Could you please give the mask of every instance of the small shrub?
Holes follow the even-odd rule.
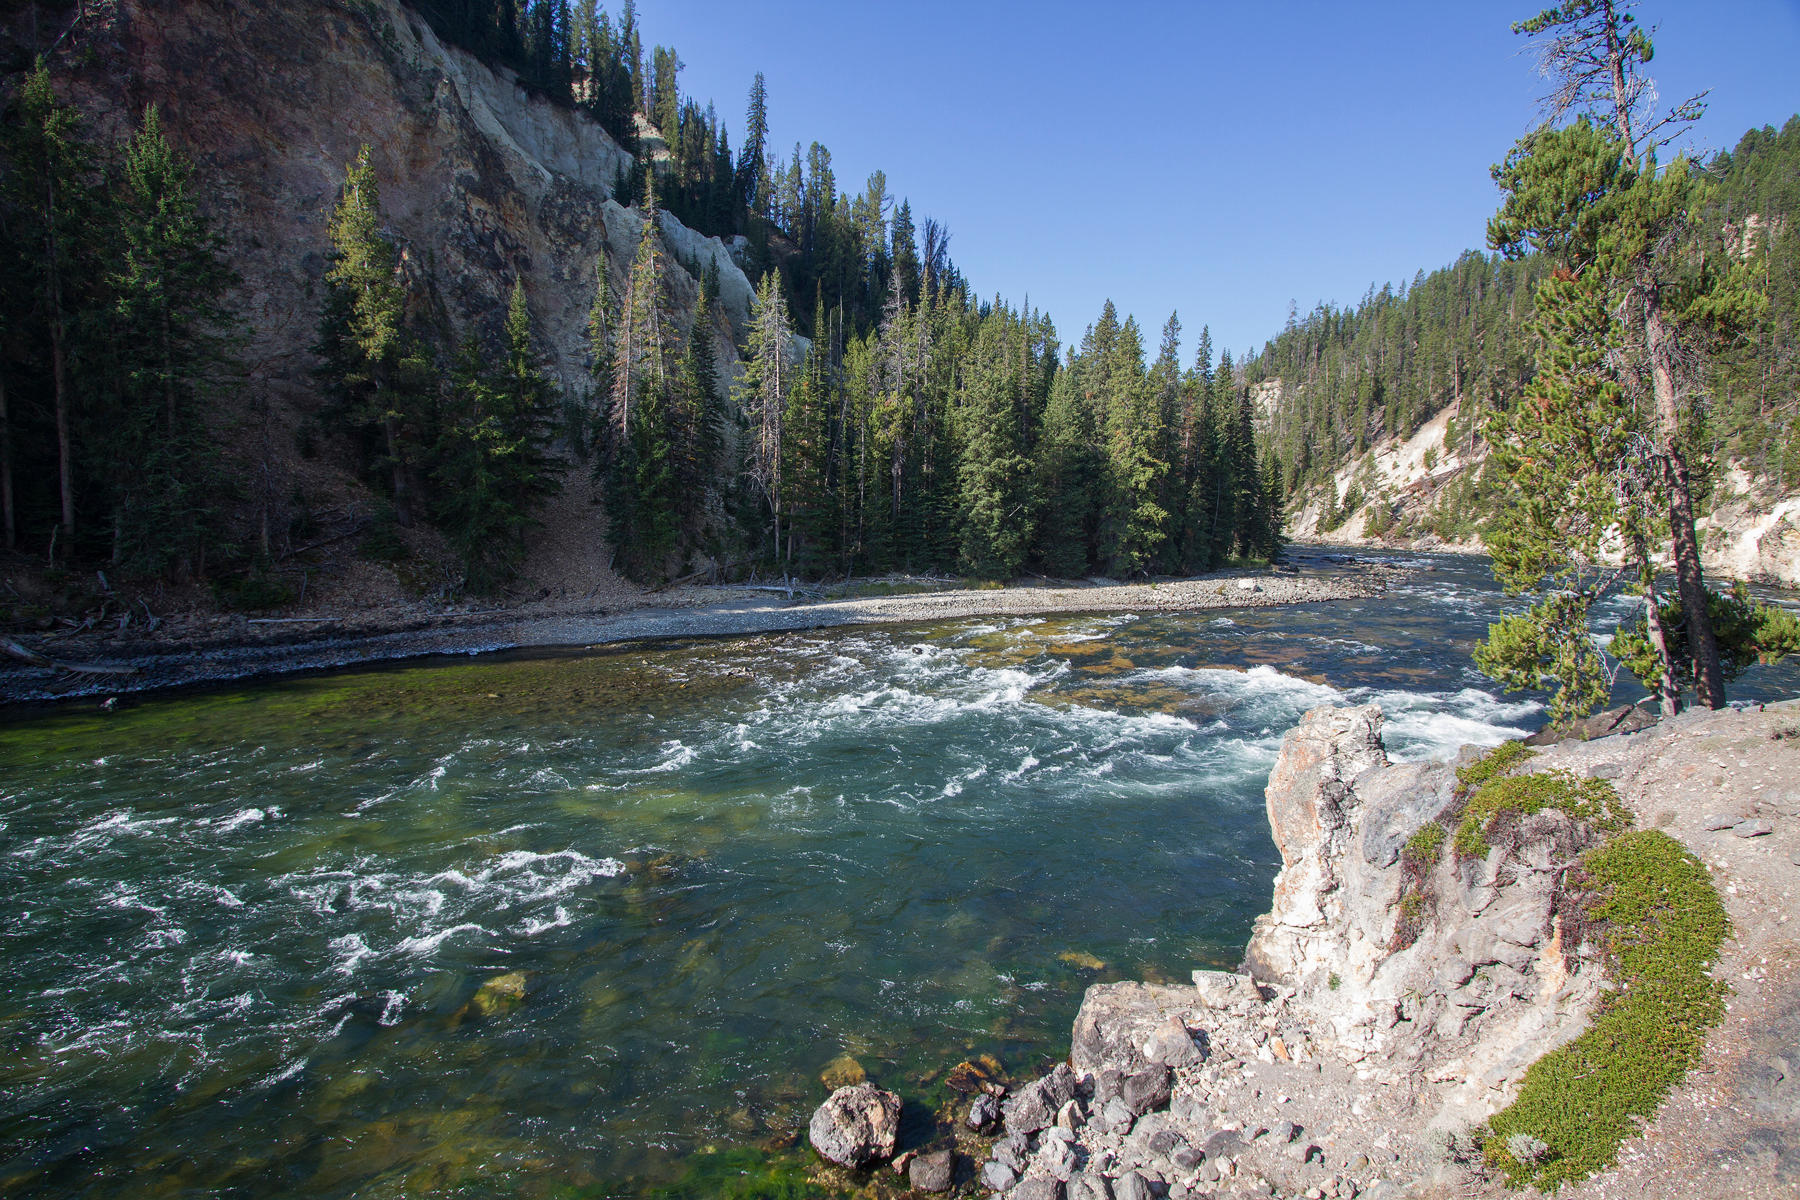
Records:
[[[1420,876],[1428,874],[1438,863],[1447,832],[1444,826],[1434,819],[1421,827],[1408,841],[1402,851],[1403,863],[1409,874]]]
[[[1327,982],[1328,989],[1334,992],[1338,990],[1341,986],[1341,978],[1335,971],[1329,974]]]
[[[376,509],[362,535],[358,545],[358,555],[370,561],[392,565],[410,558],[410,551],[391,506],[384,503]]]
[[[1578,882],[1586,894],[1585,908],[1596,929],[1608,975],[1619,987],[1603,998],[1591,1026],[1576,1039],[1529,1067],[1516,1102],[1490,1120],[1483,1156],[1515,1186],[1530,1184],[1550,1191],[1612,1164],[1620,1144],[1656,1112],[1667,1092],[1699,1058],[1707,1031],[1723,1018],[1725,987],[1705,974],[1730,930],[1729,920],[1701,862],[1663,832],[1650,830],[1625,833],[1584,856]]]
[[[1505,776],[1491,780],[1470,796],[1455,834],[1455,849],[1459,858],[1483,857],[1490,849],[1490,836],[1501,821],[1515,821],[1544,809],[1555,809],[1604,831],[1623,829],[1629,816],[1612,785],[1606,780],[1579,778],[1563,770],[1552,771],[1520,776]]]
[[[1459,790],[1465,794],[1475,791],[1495,778],[1508,774],[1517,767],[1535,756],[1536,751],[1521,741],[1515,740],[1502,743],[1494,747],[1477,760],[1457,770]]]

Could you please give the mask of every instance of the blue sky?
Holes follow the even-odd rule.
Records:
[[[1140,321],[1152,346],[1169,311],[1180,311],[1187,355],[1203,322],[1219,345],[1241,352],[1279,331],[1294,300],[1303,314],[1318,302],[1353,303],[1373,284],[1404,282],[1480,245],[1497,197],[1487,170],[1535,120],[1544,82],[1508,25],[1542,5],[1468,0],[1386,4],[1273,2],[1140,4],[886,2],[760,4],[714,0],[641,0],[647,43],[673,44],[681,54],[683,92],[715,103],[740,148],[748,87],[757,69],[767,76],[772,144],[783,155],[816,139],[830,148],[840,190],[858,192],[872,169],[885,170],[891,191],[950,228],[952,257],[981,292],[1050,311],[1065,342],[1075,341],[1108,297]],[[1653,74],[1667,100],[1711,87],[1710,111],[1695,133],[1702,149],[1729,148],[1748,126],[1780,122],[1800,108],[1800,0],[1693,0],[1644,6],[1641,19],[1660,24]]]

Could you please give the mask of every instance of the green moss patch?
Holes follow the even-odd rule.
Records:
[[[1655,830],[1624,833],[1585,855],[1575,885],[1585,893],[1584,907],[1617,990],[1605,996],[1588,1031],[1529,1067],[1517,1101],[1490,1120],[1483,1155],[1514,1187],[1531,1184],[1550,1191],[1613,1163],[1621,1142],[1653,1115],[1670,1089],[1699,1058],[1707,1031],[1723,1019],[1725,986],[1706,975],[1729,931],[1729,918],[1700,861],[1665,834]]]
[[[1501,821],[1517,819],[1547,809],[1555,809],[1605,832],[1625,828],[1629,817],[1613,786],[1605,780],[1579,778],[1565,771],[1555,770],[1536,774],[1500,776],[1484,783],[1469,797],[1454,837],[1456,853],[1463,858],[1483,857],[1490,848],[1490,836]]]
[[[1444,825],[1433,819],[1420,828],[1408,841],[1401,852],[1408,874],[1428,874],[1438,863],[1447,833]]]
[[[1510,773],[1521,764],[1534,757],[1536,752],[1522,741],[1507,741],[1494,747],[1475,761],[1457,770],[1459,791],[1465,794],[1475,791],[1495,779]]]

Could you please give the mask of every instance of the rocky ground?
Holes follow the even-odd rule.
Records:
[[[524,647],[583,646],[634,640],[736,635],[853,624],[930,622],[980,616],[1243,608],[1358,598],[1379,594],[1405,574],[1385,567],[1323,561],[1301,568],[1224,574],[1158,583],[1116,584],[1102,581],[986,589],[924,590],[903,594],[827,597],[813,589],[686,586],[659,591],[615,589],[598,598],[567,594],[543,597],[505,608],[443,607],[414,604],[265,620],[236,616],[202,616],[162,621],[155,627],[109,619],[94,628],[5,636],[16,649],[49,661],[48,666],[0,653],[0,703],[113,695],[436,654],[463,654]]]
[[[1260,921],[1247,959],[1265,978],[1200,971],[1193,987],[1126,983],[1091,987],[1074,1027],[1069,1061],[998,1100],[978,1095],[967,1119],[994,1137],[962,1161],[935,1162],[925,1181],[956,1176],[963,1192],[1031,1200],[1143,1200],[1150,1197],[1498,1197],[1506,1190],[1482,1172],[1467,1131],[1510,1101],[1528,1062],[1578,1032],[1601,980],[1596,961],[1562,945],[1557,916],[1539,910],[1547,865],[1531,847],[1567,848],[1578,832],[1553,813],[1464,875],[1466,888],[1440,877],[1437,913],[1410,946],[1395,951],[1390,912],[1382,938],[1364,937],[1375,901],[1403,885],[1389,853],[1444,802],[1447,765],[1383,766],[1378,715],[1366,710],[1316,710],[1289,739],[1270,781],[1270,818],[1286,863],[1272,912]],[[1560,1194],[1578,1200],[1796,1196],[1800,1184],[1800,948],[1791,918],[1800,869],[1800,700],[1747,711],[1691,712],[1649,728],[1545,748],[1529,766],[1613,781],[1638,827],[1662,828],[1707,863],[1735,928],[1715,973],[1733,988],[1725,1022],[1710,1037],[1703,1060],[1611,1169]]]

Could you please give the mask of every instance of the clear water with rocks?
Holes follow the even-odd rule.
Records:
[[[819,1073],[843,1053],[906,1099],[915,1128],[951,1102],[944,1069],[972,1053],[992,1053],[1021,1075],[1062,1052],[1083,988],[1099,979],[1168,977],[1235,962],[1278,867],[1260,796],[1283,734],[1310,706],[1379,700],[1395,757],[1420,758],[1520,734],[1542,720],[1534,700],[1497,697],[1467,658],[1499,602],[1480,562],[1440,556],[1407,589],[1375,601],[1182,616],[972,620],[430,664],[319,676],[25,720],[0,730],[0,1046],[0,1194],[43,1196],[711,1195],[766,1142],[800,1127],[825,1090]],[[1747,700],[1800,692],[1800,668],[1756,668],[1733,692]]]

